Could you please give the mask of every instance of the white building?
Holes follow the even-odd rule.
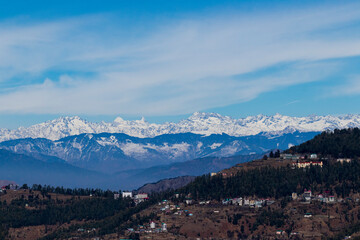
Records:
[[[167,231],[167,224],[166,223],[162,223],[162,229],[161,227],[162,231]]]
[[[312,194],[311,190],[307,191],[304,191],[304,192],[303,196],[306,201],[310,201],[312,196]]]
[[[150,224],[150,228],[153,229],[157,228],[156,227],[156,223],[152,221]]]
[[[132,192],[122,192],[122,197],[125,198],[127,197],[132,198],[133,197]]]
[[[143,199],[148,199],[148,194],[146,193],[140,193],[136,195],[135,196],[136,199],[140,199],[145,200]]]

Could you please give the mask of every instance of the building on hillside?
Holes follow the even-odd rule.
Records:
[[[292,200],[297,200],[298,196],[296,192],[293,192],[291,198],[292,196]]]
[[[295,155],[291,154],[281,153],[280,155],[280,159],[289,160],[299,160],[300,158],[300,156],[299,155]]]
[[[223,205],[229,205],[231,203],[231,199],[223,199],[222,202]]]
[[[312,196],[312,191],[310,190],[307,191],[306,189],[303,194],[304,200],[306,201],[310,201]]]
[[[310,157],[310,159],[318,159],[318,155],[316,154],[311,154]]]
[[[234,205],[237,205],[242,206],[242,197],[238,198],[235,198],[231,199],[231,203]]]
[[[316,199],[320,201],[323,201],[324,197],[324,195],[322,194],[318,194],[320,195],[317,195]]]
[[[340,162],[341,164],[345,162],[348,163],[350,163],[352,160],[349,158],[341,158],[337,159],[337,162]]]
[[[304,168],[312,166],[318,166],[323,167],[323,162],[321,161],[297,161],[299,162],[294,162],[292,163],[293,167],[302,168]]]
[[[144,200],[149,198],[147,193],[140,193],[136,195],[135,194],[135,199],[143,199]]]
[[[151,229],[155,229],[156,227],[156,223],[152,221],[151,220],[150,227]]]
[[[120,198],[120,194],[116,193],[114,195],[114,200],[116,200]]]
[[[264,201],[262,200],[256,200],[255,202],[255,206],[256,208],[260,208],[263,207]]]
[[[2,186],[1,189],[4,190],[8,190],[6,189],[11,190],[15,190],[19,189],[19,185],[11,183],[5,186]]]
[[[132,198],[133,196],[132,192],[122,192],[122,197],[124,198],[128,198],[126,197]]]
[[[145,201],[146,200],[150,199],[149,198],[147,193],[140,193],[134,196],[134,200],[135,204],[138,204]]]
[[[167,224],[166,223],[162,223],[162,227],[161,230],[165,232],[166,230],[167,232]]]
[[[211,172],[210,174],[211,178],[212,176],[216,176],[218,174],[215,172]]]

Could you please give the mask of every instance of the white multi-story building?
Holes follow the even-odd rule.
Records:
[[[133,197],[132,192],[122,192],[122,197],[125,198],[127,197],[132,198]]]

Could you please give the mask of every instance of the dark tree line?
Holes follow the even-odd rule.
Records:
[[[123,199],[118,200],[95,198],[93,199],[86,199],[73,201],[66,205],[57,205],[50,201],[45,206],[45,208],[36,210],[30,210],[20,206],[19,208],[19,202],[21,201],[25,203],[27,200],[18,200],[6,205],[2,204],[0,207],[0,224],[15,228],[26,226],[62,224],[74,220],[98,220],[106,217],[111,216],[120,211],[127,208],[132,205],[131,200]]]
[[[47,185],[34,184],[30,189],[25,183],[21,188],[24,189],[29,189],[35,191],[39,191],[43,194],[53,193],[60,194],[76,196],[89,196],[89,195],[101,197],[112,198],[114,193],[113,191],[107,190],[98,189],[86,188],[73,188],[75,189],[60,187],[55,187]]]

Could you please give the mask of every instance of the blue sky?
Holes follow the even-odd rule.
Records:
[[[147,120],[153,122],[176,121],[196,111],[215,112],[236,118],[260,114],[272,115],[277,113],[295,116],[359,113],[360,93],[360,3],[355,1],[181,1],[128,1],[58,1],[54,4],[47,1],[2,1],[0,7],[0,127],[9,128],[25,126],[64,115],[78,115],[90,120],[101,121],[112,121],[117,115],[127,119],[135,119],[145,116]]]

